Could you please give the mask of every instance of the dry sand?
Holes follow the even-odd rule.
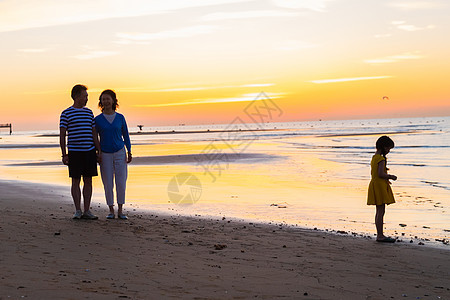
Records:
[[[0,182],[1,236],[0,257],[1,299],[248,299],[419,299],[450,299],[450,250],[401,243],[389,244],[376,243],[373,239],[336,235],[323,232],[276,225],[267,225],[224,219],[189,218],[128,210],[129,220],[106,220],[107,208],[103,203],[100,209],[95,204],[93,211],[101,217],[98,221],[72,220],[73,206],[70,200],[69,189],[62,191],[46,185],[21,184],[16,182]]]

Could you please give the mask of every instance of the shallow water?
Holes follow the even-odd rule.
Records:
[[[147,131],[211,131],[198,133],[156,134],[136,134],[131,136],[135,163],[130,164],[126,203],[141,207],[181,214],[222,216],[296,225],[308,227],[359,233],[372,236],[375,231],[373,221],[375,207],[366,205],[367,186],[370,179],[370,162],[376,139],[381,135],[388,134],[397,144],[388,156],[388,168],[399,178],[392,186],[397,202],[387,207],[385,222],[386,233],[408,242],[412,239],[443,245],[442,240],[450,240],[450,117],[432,118],[277,123],[261,125],[245,124],[240,132],[213,132],[225,129],[227,125],[168,127],[148,128]],[[49,183],[68,186],[67,168],[59,163],[60,153],[56,131],[15,133],[11,136],[0,134],[0,178]],[[199,183],[173,181],[180,172],[194,175]],[[94,181],[96,200],[103,202],[101,181],[97,177]],[[188,196],[182,202],[195,202],[190,204],[176,204],[175,196]]]

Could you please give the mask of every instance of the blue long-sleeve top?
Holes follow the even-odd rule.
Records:
[[[125,118],[121,113],[117,113],[112,123],[108,122],[103,113],[95,117],[95,123],[96,129],[100,136],[100,141],[101,151],[107,153],[113,153],[121,150],[125,145],[128,152],[131,152],[131,145],[127,125]]]

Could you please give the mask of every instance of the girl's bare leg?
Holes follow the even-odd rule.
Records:
[[[385,204],[381,204],[383,205],[376,205],[375,225],[376,225],[377,233],[377,240],[381,240],[385,238],[384,234],[383,233],[383,228],[385,209]]]

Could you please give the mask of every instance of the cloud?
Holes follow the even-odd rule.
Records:
[[[260,93],[253,93],[249,94],[244,94],[238,97],[226,98],[201,99],[195,99],[181,102],[169,103],[154,104],[140,105],[134,105],[137,107],[158,107],[179,106],[188,105],[207,104],[222,103],[241,102],[245,102],[252,101],[256,100]],[[269,98],[274,99],[280,98],[284,94],[278,93],[265,93]],[[266,100],[263,98],[259,100]]]
[[[116,37],[120,38],[119,43],[143,42],[147,42],[152,40],[156,40],[176,38],[186,38],[195,36],[200,35],[212,33],[217,28],[216,26],[202,25],[196,25],[198,26],[193,26],[181,28],[173,30],[162,31],[153,33],[117,33]]]
[[[255,18],[278,17],[294,17],[300,14],[297,12],[279,11],[269,10],[262,10],[258,11],[251,11],[229,12],[223,12],[213,13],[206,15],[201,18],[201,21],[216,21],[220,20],[243,19]]]
[[[378,38],[383,38],[390,37],[393,35],[389,33],[386,34],[377,34],[373,37]]]
[[[425,28],[418,27],[414,25],[410,25],[406,24],[405,25],[401,25],[397,26],[397,28],[402,30],[409,31],[415,31],[422,30]]]
[[[70,89],[66,90],[53,90],[35,91],[26,91],[22,92],[23,94],[28,95],[47,95],[66,94],[66,95],[70,94]],[[105,89],[103,88],[89,88],[88,91],[90,93],[100,93]]]
[[[17,49],[17,51],[25,53],[41,53],[46,52],[51,49],[47,48],[29,48],[27,49]]]
[[[255,84],[246,84],[238,86],[236,87],[264,87],[276,85],[273,83],[257,83]]]
[[[318,12],[322,12],[326,11],[326,3],[331,1],[333,0],[272,0],[271,2],[275,5],[279,7],[285,8],[296,9],[304,9],[313,11]]]
[[[111,51],[89,51],[88,53],[72,56],[75,58],[81,60],[87,60],[91,59],[100,58],[111,56],[119,54],[119,52]]]
[[[150,93],[173,92],[183,92],[194,91],[205,90],[218,89],[239,88],[262,87],[266,87],[276,85],[273,83],[252,83],[254,84],[233,85],[217,86],[195,87],[182,87],[178,88],[156,89],[151,89],[144,87],[138,88],[140,87],[128,88],[121,88],[117,89],[118,91],[132,93]]]
[[[185,0],[181,1],[177,0],[117,0],[113,1],[107,0],[80,0],[76,1],[62,0],[23,0],[19,1],[11,0],[0,1],[0,32],[4,32],[63,25],[117,18],[134,17],[159,14],[163,14],[182,9],[245,2],[250,0],[210,0],[206,1],[198,0]]]
[[[397,21],[393,21],[390,23],[396,27],[396,28],[400,30],[407,31],[411,32],[418,31],[426,29],[431,29],[435,28],[435,25],[429,25],[425,27],[419,27],[414,25],[408,24],[406,24],[406,21],[395,20]],[[384,38],[391,37],[392,35],[392,33],[388,33],[384,34],[377,34],[373,36],[376,38]]]
[[[442,6],[441,4],[436,2],[430,1],[399,1],[395,2],[393,1],[387,5],[389,5],[389,6],[406,10],[418,10],[436,8]]]
[[[153,89],[146,87],[125,87],[113,89],[118,92],[129,93],[146,93],[169,92],[185,92],[203,90],[217,89],[234,88],[242,88],[265,87],[274,86],[274,83],[249,83],[251,84],[234,85],[220,86],[198,87],[185,87],[179,88],[157,89]],[[67,90],[49,90],[47,91],[42,91],[24,92],[24,94],[58,94],[67,93]],[[105,89],[97,88],[89,88],[88,91],[95,93],[103,91]]]
[[[380,58],[364,60],[365,63],[374,64],[388,63],[392,63],[397,62],[403,60],[420,59],[424,57],[418,54],[408,52],[403,54],[398,55],[388,56]]]
[[[425,27],[419,27],[414,25],[408,24],[406,24],[406,21],[392,21],[391,24],[396,26],[396,28],[401,30],[413,32],[413,31],[417,31],[427,29],[431,29],[435,28],[435,25],[429,25]]]
[[[370,77],[361,77],[347,78],[329,79],[313,80],[308,82],[310,82],[318,84],[329,83],[343,82],[354,81],[367,80],[384,79],[393,77],[391,76],[372,76]]]
[[[309,48],[317,47],[317,45],[312,43],[295,40],[288,40],[278,43],[275,47],[275,49],[280,50],[289,51],[302,49]]]
[[[46,90],[44,91],[27,91],[21,92],[25,95],[44,95],[61,94],[67,94],[71,91],[63,90]]]

